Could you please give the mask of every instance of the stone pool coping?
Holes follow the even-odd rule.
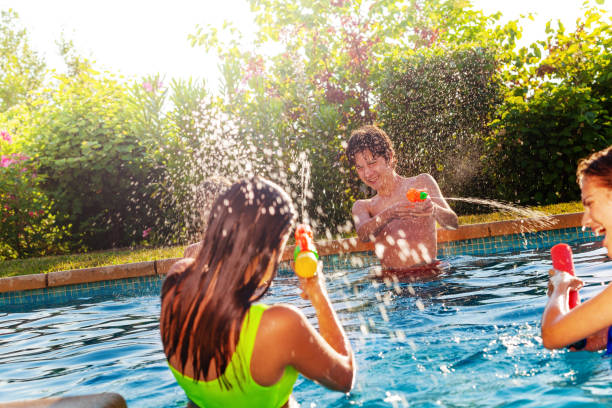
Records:
[[[158,276],[165,275],[173,264],[180,258],[171,258],[144,262],[61,271],[39,274],[25,275],[0,278],[0,293],[41,289],[112,280],[116,280],[149,276]],[[455,230],[437,229],[437,240],[439,244],[525,233],[581,227],[583,212],[555,215],[538,219],[523,219],[464,225]],[[367,252],[375,250],[373,244],[361,242],[358,238],[348,238],[344,239],[315,242],[320,256],[360,252]],[[292,260],[294,247],[290,246],[286,248],[281,261]],[[550,221],[544,224],[537,221]]]

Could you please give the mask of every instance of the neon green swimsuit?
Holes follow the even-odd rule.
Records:
[[[190,400],[201,408],[259,407],[266,408],[279,408],[287,402],[292,392],[294,384],[298,376],[297,370],[291,366],[287,366],[281,379],[274,385],[267,387],[257,384],[252,377],[250,371],[250,365],[255,339],[262,314],[269,306],[262,304],[257,304],[251,306],[244,319],[240,333],[239,341],[225,372],[226,377],[233,386],[230,390],[222,388],[219,378],[211,381],[195,381],[191,378],[184,375],[170,365],[169,366],[178,383],[184,390]],[[237,377],[240,382],[240,386],[234,382]]]

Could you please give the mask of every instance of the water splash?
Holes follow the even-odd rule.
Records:
[[[445,200],[449,201],[457,201],[487,206],[497,210],[503,214],[513,216],[511,217],[521,219],[520,224],[525,230],[534,229],[549,228],[555,225],[558,221],[557,219],[553,218],[548,214],[544,212],[512,204],[486,199],[477,198],[449,197],[445,197]]]
[[[299,161],[301,164],[301,168],[300,175],[302,191],[300,203],[301,203],[301,213],[302,219],[304,224],[310,224],[309,218],[306,210],[307,200],[313,196],[309,188],[310,181],[311,177],[311,164],[304,152],[300,152],[299,157]]]

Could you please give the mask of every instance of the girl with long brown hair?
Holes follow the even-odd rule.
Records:
[[[565,272],[551,270],[548,290],[549,298],[543,314],[541,331],[543,343],[546,348],[555,349],[569,346],[573,350],[586,350],[593,351],[605,348],[612,353],[612,285],[608,285],[603,291],[585,302],[570,310],[568,304],[570,290],[578,290],[584,284],[581,280]],[[612,197],[612,146],[592,154],[586,159],[580,161],[577,170],[578,183],[581,189],[582,200],[585,211],[582,222],[585,227],[589,227],[596,233],[605,235],[603,245],[607,251],[608,257],[612,258]]]
[[[319,331],[315,330],[301,311],[291,305],[279,304],[268,306],[257,302],[263,297],[272,283],[295,217],[295,211],[290,198],[282,189],[270,181],[257,177],[234,184],[216,200],[211,211],[202,245],[195,258],[186,258],[174,264],[163,283],[160,329],[165,353],[172,372],[192,403],[200,407],[290,407],[292,387],[299,373],[331,389],[346,392],[351,389],[355,371],[351,347],[327,296],[321,268],[314,278],[300,279],[303,296],[311,301],[318,319]]]

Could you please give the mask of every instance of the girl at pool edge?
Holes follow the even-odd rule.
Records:
[[[289,407],[297,405],[290,393],[299,373],[333,390],[349,392],[352,387],[355,371],[352,348],[328,298],[321,270],[311,279],[299,279],[303,297],[310,300],[317,316],[320,333],[315,330],[301,311],[291,305],[279,304],[269,306],[256,303],[269,290],[295,218],[295,211],[290,198],[282,189],[270,181],[257,177],[235,183],[216,200],[211,211],[202,245],[195,258],[184,258],[173,265],[163,283],[160,328],[163,346],[171,371],[192,403],[199,407]]]
[[[608,285],[601,293],[570,310],[568,306],[569,289],[576,290],[582,287],[583,281],[565,272],[551,270],[548,291],[549,298],[542,317],[542,340],[545,347],[551,349],[562,348],[569,345],[572,350],[586,350],[593,351],[605,348],[608,338],[608,329],[612,324],[612,285]],[[579,163],[577,171],[578,184],[580,185],[583,205],[585,209],[582,224],[590,228],[596,233],[606,234],[602,245],[607,249],[608,257],[612,257],[612,187],[612,146],[595,153]]]

